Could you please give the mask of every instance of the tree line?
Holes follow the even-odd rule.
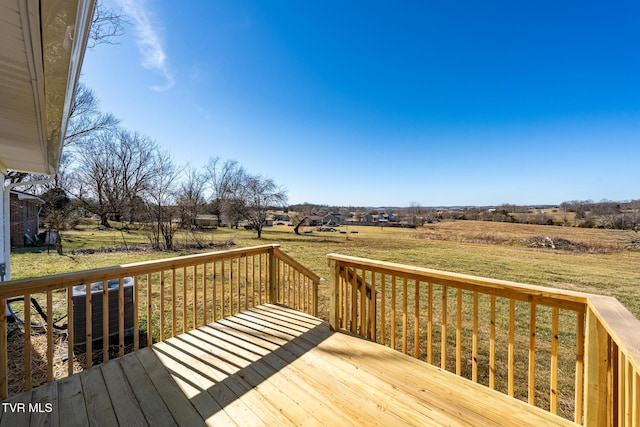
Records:
[[[287,197],[286,190],[267,177],[249,172],[235,160],[225,160],[213,155],[202,169],[177,164],[169,151],[164,150],[151,138],[138,132],[122,128],[115,116],[100,112],[95,94],[84,85],[79,84],[73,105],[59,171],[53,180],[40,186],[39,193],[46,203],[43,212],[45,225],[57,231],[57,251],[62,252],[61,230],[74,225],[80,217],[89,214],[97,216],[102,227],[110,227],[113,221],[141,226],[155,249],[173,250],[175,233],[180,226],[190,230],[196,226],[197,215],[208,213],[227,218],[231,226],[237,227],[242,220],[261,237],[268,209],[286,206]],[[19,179],[21,174],[14,174],[13,179]]]
[[[469,207],[462,209],[438,210],[436,219],[478,220],[546,225],[574,226],[576,227],[613,229],[638,231],[640,224],[640,200],[618,201],[603,200],[598,202],[591,200],[573,200],[563,202],[557,206],[534,209],[528,206],[505,204],[490,209],[477,207]]]

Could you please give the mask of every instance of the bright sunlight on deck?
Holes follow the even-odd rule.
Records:
[[[328,324],[314,317],[280,305],[263,305],[207,325],[69,377],[15,396],[6,402],[51,402],[54,408],[50,413],[5,412],[0,423],[16,425],[87,425],[347,425],[573,425],[561,418],[382,346],[351,335],[331,331]]]

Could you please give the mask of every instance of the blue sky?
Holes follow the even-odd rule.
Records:
[[[124,127],[147,134],[181,162],[201,167],[211,155],[236,160],[251,172],[266,175],[288,189],[289,201],[361,206],[405,206],[414,201],[424,206],[558,203],[569,200],[627,200],[640,198],[640,2],[630,1],[449,2],[293,1],[196,0],[185,2],[150,0],[109,0],[105,5],[123,10],[131,24],[117,46],[98,46],[86,54],[82,80],[96,92],[102,108],[120,118]]]

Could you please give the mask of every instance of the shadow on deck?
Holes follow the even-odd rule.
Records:
[[[347,334],[332,332],[327,323],[316,318],[280,305],[262,305],[79,373],[13,397],[3,402],[1,425],[104,425],[185,425],[421,425],[575,425],[559,417],[377,344]]]

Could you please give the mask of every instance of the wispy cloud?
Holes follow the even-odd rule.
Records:
[[[165,85],[153,85],[151,89],[161,92],[169,90],[175,83],[173,76],[166,63],[167,58],[159,35],[154,24],[150,20],[146,8],[146,2],[142,0],[119,0],[125,14],[134,24],[137,37],[136,40],[138,48],[142,56],[142,65],[147,69],[158,72],[165,80]]]

